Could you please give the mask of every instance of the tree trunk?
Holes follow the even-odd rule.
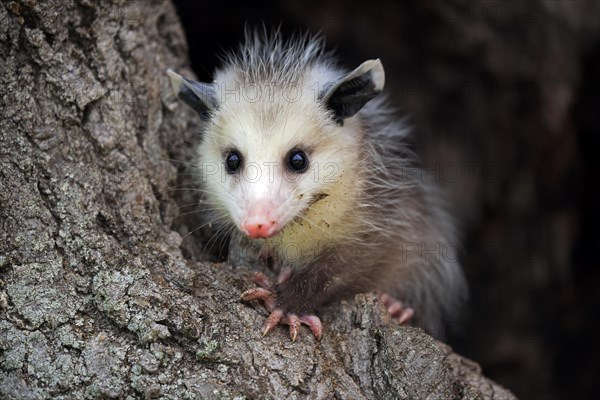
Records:
[[[259,333],[265,310],[239,301],[240,292],[251,286],[249,269],[195,261],[193,246],[182,254],[178,202],[173,190],[184,181],[184,163],[198,127],[197,117],[177,103],[170,92],[165,74],[167,67],[186,70],[188,49],[172,3],[165,0],[131,3],[120,1],[23,1],[1,2],[0,13],[1,66],[0,87],[0,312],[0,397],[10,399],[79,398],[435,398],[513,398],[512,394],[482,376],[478,365],[453,353],[451,349],[415,328],[399,327],[391,322],[372,294],[358,295],[353,303],[334,304],[324,313],[325,335],[319,343],[305,331],[295,344],[280,327],[264,338]]]

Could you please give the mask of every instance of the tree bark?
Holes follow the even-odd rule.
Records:
[[[172,3],[162,0],[134,3],[122,1],[42,1],[2,1],[0,8],[0,113],[0,397],[10,399],[81,398],[406,398],[514,398],[511,393],[483,377],[478,365],[453,353],[450,348],[415,328],[401,327],[391,322],[372,294],[357,295],[354,302],[333,305],[324,312],[325,334],[320,343],[304,330],[298,342],[292,342],[280,326],[264,338],[259,333],[266,312],[260,307],[239,302],[239,294],[250,285],[250,269],[197,261],[192,243],[182,253],[181,219],[177,218],[183,196],[175,196],[173,190],[185,180],[185,163],[199,123],[191,111],[179,105],[170,92],[165,74],[167,67],[187,70],[187,46]]]

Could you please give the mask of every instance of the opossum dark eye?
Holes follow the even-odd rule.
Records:
[[[236,151],[230,151],[227,155],[225,161],[226,169],[228,173],[232,174],[236,172],[237,172],[241,165],[242,159],[241,155]]]
[[[305,171],[308,167],[309,163],[308,158],[305,152],[301,150],[292,150],[288,156],[287,164],[290,171],[297,173],[301,173]]]

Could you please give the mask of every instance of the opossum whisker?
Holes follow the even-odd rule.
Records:
[[[214,245],[218,243],[223,243],[231,233],[232,231],[236,229],[235,225],[229,224],[225,224],[220,226],[215,233],[209,240],[206,244],[208,252],[211,252]]]
[[[200,225],[196,227],[192,230],[187,233],[183,236],[183,239],[191,235],[195,232],[205,227],[213,224],[216,222],[227,218],[227,215],[223,215],[223,216],[213,219],[210,221],[206,223]]]
[[[222,207],[218,208],[204,208],[186,212],[178,214],[175,218],[180,218],[187,215],[195,214],[199,214],[216,211],[222,211],[226,212],[227,210],[226,208]],[[228,216],[224,213],[223,218],[225,218]]]
[[[200,164],[191,161],[185,160],[176,159],[170,158],[163,158],[164,161],[168,161],[172,163],[176,163],[185,165],[186,166],[190,166],[195,168],[199,168],[200,166]]]

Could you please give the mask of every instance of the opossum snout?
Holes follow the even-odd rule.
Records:
[[[241,229],[248,237],[253,239],[258,238],[267,238],[272,236],[277,233],[280,227],[280,223],[279,218],[274,215],[275,206],[269,203],[258,203],[250,207],[247,212],[241,223]]]
[[[248,237],[253,239],[260,238],[267,238],[273,236],[277,232],[278,226],[277,221],[266,219],[265,220],[255,221],[250,222],[244,221],[242,227],[243,231],[246,233]]]

